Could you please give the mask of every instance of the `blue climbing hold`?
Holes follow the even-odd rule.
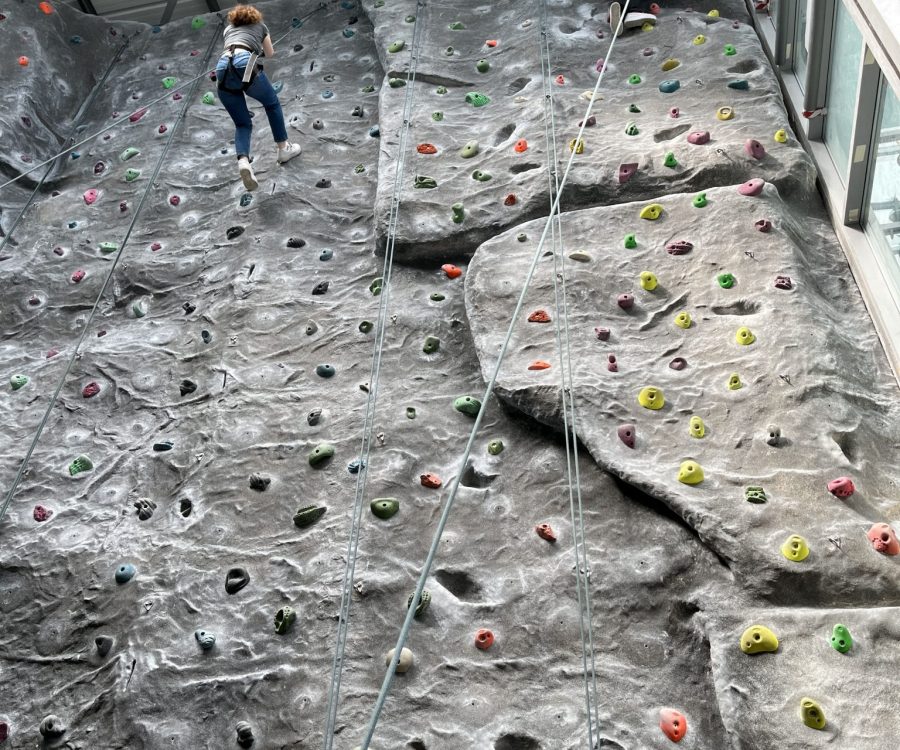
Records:
[[[282,81],[277,81],[272,84],[273,90],[274,90],[276,94],[280,94],[283,89],[284,85]]]
[[[333,98],[334,94],[333,90],[329,89],[325,89],[322,93],[321,95],[323,99],[328,99]]]
[[[247,207],[251,203],[253,198],[250,193],[246,193],[241,196],[240,201],[240,207]]]
[[[665,93],[673,93],[680,88],[680,84],[679,80],[675,79],[668,79],[660,82],[659,87],[660,92]]]
[[[333,365],[327,364],[321,364],[316,367],[316,374],[323,378],[330,378],[334,376],[336,371]]]
[[[365,468],[365,462],[360,459],[356,459],[348,463],[348,472],[352,474],[358,474],[361,468]]]
[[[343,29],[342,34],[345,38],[351,38],[355,35],[355,31],[352,29],[348,27],[348,28]]]
[[[324,248],[320,253],[319,257],[320,261],[330,261],[333,257],[333,250],[329,248]]]
[[[73,35],[70,39],[70,43],[78,45],[82,43],[82,39],[81,37],[77,35]]]
[[[296,17],[295,16],[292,20],[291,25],[293,29],[295,29],[299,28],[303,25],[303,21],[300,19]]]
[[[135,568],[131,563],[126,563],[119,566],[116,570],[115,575],[115,579],[118,584],[123,584],[130,580],[137,573]]]
[[[369,135],[372,137],[380,137],[380,125],[373,125],[369,130]]]

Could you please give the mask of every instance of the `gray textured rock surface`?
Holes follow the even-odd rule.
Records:
[[[386,45],[401,35],[408,8],[390,1],[380,8],[333,2],[288,36],[268,66],[303,156],[276,168],[265,123],[253,135],[260,189],[245,206],[230,151],[231,125],[222,109],[200,103],[209,81],[179,103],[170,98],[61,162],[4,250],[3,375],[28,374],[26,387],[0,389],[6,450],[0,472],[7,489],[111,267],[98,242],[121,241],[163,149],[182,103],[189,106],[48,422],[0,530],[0,721],[9,721],[11,749],[38,747],[43,717],[56,714],[67,728],[61,744],[74,748],[232,748],[246,720],[259,748],[320,747],[356,477],[347,468],[358,456],[374,337],[358,329],[379,312],[369,284],[382,274],[375,207],[391,187],[390,145],[403,89],[381,89]],[[873,333],[826,230],[815,224],[817,243],[780,268],[800,280],[785,310],[826,320],[812,338],[825,354],[817,369],[785,348],[780,365],[824,380],[808,399],[834,412],[840,450],[820,436],[814,452],[862,475],[841,517],[820,516],[843,503],[823,491],[792,514],[814,548],[805,564],[780,563],[778,523],[796,486],[821,488],[829,473],[765,480],[777,490],[752,529],[710,526],[724,512],[712,503],[686,513],[669,488],[611,462],[585,435],[581,463],[599,693],[600,748],[670,748],[658,725],[659,708],[670,705],[688,716],[687,748],[865,747],[898,736],[888,691],[894,672],[892,609],[862,608],[895,597],[893,566],[859,541],[869,515],[892,516],[890,456],[896,418]],[[409,638],[416,666],[396,680],[372,748],[520,750],[584,748],[587,730],[565,453],[554,430],[492,401],[430,579],[431,605]],[[479,237],[453,225],[452,251],[436,247],[431,219],[408,231],[423,251],[403,250],[410,259],[446,255],[461,266],[462,278],[450,279],[433,265],[394,267],[366,498],[397,496],[401,511],[383,522],[365,508],[335,748],[358,746],[438,515],[472,423],[451,408],[454,397],[483,390],[481,373],[520,252],[534,248],[535,224],[494,275],[500,287],[490,320],[464,304],[485,285],[492,244],[479,251],[472,276],[464,261]],[[218,20],[193,30],[187,20],[153,31],[84,17],[62,6],[50,17],[29,5],[5,9],[0,34],[34,33],[46,65],[31,80],[31,96],[4,99],[0,161],[9,176],[22,166],[15,155],[29,144],[36,160],[51,155],[67,135],[68,122],[126,34],[138,30],[80,121],[89,134],[160,95],[165,74],[184,80],[202,69]],[[458,4],[452,8],[470,28],[459,39],[499,38],[498,79],[514,51],[539,89],[535,4],[530,29],[519,29],[521,7]],[[553,47],[589,81],[603,9],[553,3]],[[643,244],[632,255],[700,265],[707,295],[723,232],[705,224],[692,256],[672,258]],[[800,723],[789,678],[798,671],[829,714],[829,732],[816,733]],[[740,653],[736,636],[754,617],[778,631],[783,650],[762,660]],[[442,76],[445,24],[451,5],[427,8],[424,74]],[[632,207],[601,210],[582,247],[593,256],[592,274],[606,251],[623,254],[609,221]],[[276,37],[314,6],[277,1],[262,5]],[[554,425],[553,385],[543,394],[503,392],[539,420]],[[847,656],[820,651],[834,617],[849,625],[860,646]],[[544,152],[537,168],[514,184],[489,162],[496,183],[539,196],[546,181]],[[853,420],[833,391],[848,392],[861,409],[884,406],[875,428]],[[486,197],[479,233],[520,220]],[[807,175],[808,163],[792,143],[772,175]],[[31,191],[25,182],[4,192],[3,230]],[[782,235],[784,217],[760,263],[797,251]],[[793,431],[809,414],[785,419],[786,453],[804,461]],[[70,68],[61,99],[41,95],[51,73]],[[308,451],[327,440],[336,456],[319,469],[308,465]],[[328,507],[314,525],[298,529],[293,515],[302,506]],[[272,618],[287,605],[298,615],[287,634],[276,635]],[[248,585],[227,595],[225,577],[237,566],[249,573]],[[721,180],[701,164],[688,180],[692,191]],[[80,453],[90,456],[94,469],[72,478],[66,467]],[[742,300],[748,260],[729,250]],[[497,636],[490,651],[475,649],[474,633],[485,626]],[[552,545],[534,533],[537,523],[551,523],[559,539]],[[717,5],[725,16],[747,20],[737,0]],[[620,350],[623,379],[642,349]],[[441,490],[423,488],[419,476],[430,471],[444,480]],[[23,113],[47,130],[39,139],[22,129]],[[718,468],[738,471],[724,454],[709,463],[711,482]],[[215,633],[213,649],[201,651],[195,631]],[[709,216],[731,205],[711,189]],[[114,572],[130,562],[135,577],[117,585]],[[766,455],[756,433],[743,455]],[[406,201],[400,219],[431,210]],[[655,263],[667,296],[681,294]],[[571,121],[583,99],[558,105]],[[417,95],[414,122],[433,108]],[[438,352],[422,352],[426,336],[440,337]],[[620,158],[610,142],[601,173]],[[760,291],[761,319],[777,314]],[[541,125],[540,107],[526,107],[530,124]],[[81,197],[89,187],[101,192],[90,208]],[[130,145],[142,152],[123,164],[118,157]],[[740,399],[769,383],[759,374]],[[710,417],[710,443],[726,428]],[[320,363],[336,367],[331,379],[315,374]],[[128,166],[142,171],[135,183],[122,179]],[[578,301],[608,301],[596,288]],[[771,74],[752,73],[770,94]],[[846,302],[825,302],[832,291],[850,295]],[[503,439],[503,453],[487,453],[493,439]],[[757,331],[761,350],[774,324]],[[69,52],[72,30],[86,41]],[[673,227],[673,211],[653,231]],[[636,33],[619,50],[643,44]],[[766,580],[750,580],[758,562]],[[874,729],[861,716],[884,718]],[[846,697],[828,693],[850,683]]]

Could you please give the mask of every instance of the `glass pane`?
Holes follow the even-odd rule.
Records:
[[[805,83],[807,68],[808,53],[806,45],[807,15],[807,0],[798,0],[796,12],[797,16],[794,32],[793,49],[793,68],[799,82],[801,90],[805,90]]]
[[[841,179],[846,182],[849,165],[852,132],[856,111],[856,102],[863,45],[861,35],[841,1],[837,1],[827,86],[827,113],[824,125],[824,139]]]
[[[900,101],[897,94],[884,83],[883,106],[877,133],[873,180],[869,204],[867,208],[866,229],[876,248],[883,256],[886,261],[894,288],[900,297]]]

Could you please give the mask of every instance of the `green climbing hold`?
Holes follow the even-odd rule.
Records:
[[[465,30],[466,26],[460,21],[456,21],[449,24],[449,29],[454,30]]]
[[[205,92],[202,97],[202,103],[208,105],[213,105],[216,99],[214,94],[211,92]]]
[[[69,475],[74,476],[92,470],[94,466],[90,458],[85,455],[80,455],[71,462],[68,467]]]
[[[641,111],[637,104],[633,103],[631,103],[628,108],[629,113],[640,113]]]
[[[170,89],[174,87],[176,83],[176,78],[170,76],[162,79],[162,84],[165,89]]]
[[[127,169],[125,173],[125,178],[126,182],[131,182],[139,178],[141,173],[138,169]]]
[[[501,439],[496,439],[489,442],[487,449],[489,454],[495,456],[500,454],[504,449],[504,445]]]
[[[291,607],[285,606],[278,610],[274,618],[275,633],[282,635],[286,633],[294,622],[297,616]]]
[[[366,168],[364,164],[360,163],[355,166],[354,171],[355,173],[360,174],[365,172]]]
[[[423,347],[423,351],[427,354],[431,354],[437,352],[440,347],[440,342],[439,338],[435,336],[430,335],[425,338]]]
[[[403,50],[405,46],[405,42],[401,40],[398,40],[393,42],[388,46],[387,51],[390,53],[397,53]]]
[[[628,79],[628,83],[632,85],[640,84],[642,80],[638,74],[631,74]]]
[[[727,83],[727,87],[732,89],[739,90],[745,90],[749,89],[749,81],[745,79],[735,79]]]
[[[323,506],[305,506],[297,510],[293,517],[293,521],[296,526],[300,528],[305,528],[312,525],[322,517],[326,512],[327,508]]]
[[[192,19],[191,24],[191,29],[196,30],[202,29],[206,25],[206,21],[201,16],[197,16]]]
[[[451,56],[453,55],[455,51],[453,47],[449,46],[445,48],[444,54],[447,56]]]
[[[388,83],[389,87],[394,88],[398,88],[406,86],[406,80],[399,78],[389,78]]]
[[[469,140],[462,148],[458,154],[463,158],[471,158],[479,154],[480,148],[477,140]]]
[[[489,97],[484,94],[477,92],[468,92],[465,97],[465,101],[477,108],[482,107],[490,103]]]
[[[407,15],[404,20],[408,23],[414,23],[416,19],[416,15]]]
[[[717,280],[720,286],[725,289],[729,289],[733,287],[736,281],[734,276],[730,273],[722,273],[717,276]]]
[[[468,416],[473,417],[477,416],[481,408],[481,403],[478,399],[471,396],[463,396],[455,399],[453,406],[455,410]]]
[[[364,320],[359,324],[358,328],[361,333],[367,334],[373,330],[373,325],[370,321]]]
[[[745,491],[745,497],[746,501],[755,504],[765,504],[768,499],[763,487],[757,486],[748,486]]]
[[[736,55],[737,51],[734,45],[730,44],[725,44],[723,51],[725,56],[731,56]]]
[[[360,89],[361,94],[362,93],[372,93],[376,90],[375,89],[374,85],[370,84],[368,84]]]
[[[637,242],[635,234],[627,234],[624,239],[624,245],[626,249],[633,249],[637,247]]]
[[[413,407],[407,407],[406,410],[406,417],[411,420],[416,418],[416,409]]]
[[[493,178],[490,173],[479,170],[474,170],[471,177],[477,181],[484,182],[488,181]]]
[[[25,386],[29,382],[29,378],[27,376],[20,374],[14,374],[10,379],[10,385],[12,390],[16,391]]]
[[[109,254],[118,251],[119,247],[117,243],[111,242],[101,242],[99,245],[99,250],[105,254]]]
[[[832,633],[830,640],[832,647],[840,653],[845,654],[849,652],[853,645],[853,641],[848,629],[843,624],[835,624]]]
[[[447,298],[443,294],[438,292],[435,292],[430,295],[430,301],[441,302]]]
[[[692,203],[694,207],[700,208],[705,207],[708,203],[705,191],[698,194],[693,198]]]
[[[371,501],[370,506],[371,512],[377,517],[384,520],[388,519],[395,515],[399,510],[400,504],[396,498],[376,498]]]
[[[430,605],[432,598],[431,594],[427,589],[423,589],[421,596],[419,598],[418,604],[415,609],[414,616],[417,618],[423,615]],[[415,594],[416,593],[414,592],[408,596],[407,609],[412,605]]]
[[[135,318],[141,318],[145,316],[147,311],[145,303],[139,300],[132,304],[132,312]]]
[[[133,147],[129,147],[123,150],[119,156],[119,159],[124,162],[140,154],[140,152],[137,148]]]
[[[383,286],[383,277],[377,277],[370,283],[369,289],[373,296],[377,296],[381,294]]]
[[[526,233],[518,233],[516,237],[517,241],[521,242],[522,243],[526,242],[528,238]]]
[[[437,183],[435,179],[431,177],[423,175],[415,175],[414,187],[424,189],[432,189],[437,187]]]
[[[813,729],[822,730],[826,724],[825,714],[821,706],[815,701],[809,698],[805,697],[801,699],[801,714],[805,725]]]
[[[626,135],[635,136],[639,134],[639,130],[636,124],[632,122],[629,122],[626,127],[625,131]]]
[[[675,168],[678,164],[677,160],[673,152],[670,151],[665,154],[664,161],[664,166],[671,168]]]
[[[463,203],[455,203],[451,206],[452,216],[452,221],[458,224],[463,222],[465,217],[465,212]]]
[[[485,59],[480,59],[476,64],[476,70],[481,73],[486,73],[490,68],[489,62]]]
[[[437,122],[442,121],[444,117],[443,112],[439,111],[434,111],[431,116],[433,121]]]
[[[443,95],[447,94],[447,88],[443,86],[439,86],[436,90],[436,92],[435,93],[439,95]]]
[[[308,462],[313,467],[317,467],[325,463],[334,456],[335,450],[333,445],[326,443],[321,443],[314,448],[308,455]]]

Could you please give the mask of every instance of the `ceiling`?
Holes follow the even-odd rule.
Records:
[[[218,0],[68,0],[68,4],[78,8],[87,13],[103,16],[111,20],[135,21],[155,25],[161,25],[170,21],[221,10]],[[230,0],[225,7],[231,7]]]

